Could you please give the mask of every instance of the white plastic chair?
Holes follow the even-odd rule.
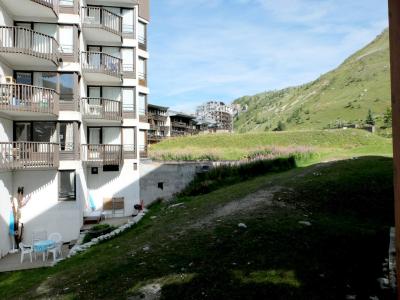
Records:
[[[56,261],[58,254],[61,258],[62,256],[62,237],[60,233],[54,233],[50,234],[48,239],[54,241],[55,243],[54,247],[51,248],[47,250],[47,254],[50,253],[53,255],[53,260]]]
[[[21,251],[21,264],[23,263],[24,257],[27,254],[29,254],[30,258],[30,262],[32,263],[32,260],[33,246],[22,244],[24,243],[19,243],[19,247]]]

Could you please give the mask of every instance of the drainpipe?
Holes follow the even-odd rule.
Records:
[[[398,294],[397,298],[400,300],[400,0],[389,0],[389,22],[391,69],[391,82],[392,96],[393,142],[394,176],[394,186],[395,208],[396,243],[397,269],[397,282]]]

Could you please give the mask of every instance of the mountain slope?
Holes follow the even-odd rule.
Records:
[[[235,103],[249,106],[247,112],[240,115],[235,122],[235,127],[239,132],[272,130],[276,127],[279,121],[283,122],[287,129],[316,129],[331,128],[342,123],[353,123],[360,124],[365,120],[369,109],[371,109],[378,125],[382,125],[384,112],[390,107],[389,37],[387,29],[373,41],[373,42],[347,59],[336,69],[322,76],[313,82],[301,86],[262,93],[252,96],[246,96],[233,101]]]

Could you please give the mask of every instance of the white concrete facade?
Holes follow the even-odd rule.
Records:
[[[64,242],[76,240],[83,224],[84,213],[94,205],[101,211],[104,198],[124,197],[124,217],[134,214],[134,205],[140,203],[139,173],[140,169],[139,145],[145,147],[146,139],[141,140],[142,132],[150,128],[141,116],[147,110],[139,111],[139,97],[148,97],[147,61],[149,57],[147,50],[147,36],[138,35],[139,22],[145,29],[149,22],[148,16],[140,17],[138,3],[134,0],[119,0],[105,1],[83,0],[63,1],[71,5],[50,7],[31,0],[20,0],[26,4],[16,8],[15,1],[0,1],[0,26],[5,26],[0,37],[6,36],[0,43],[0,258],[9,252],[12,247],[9,225],[13,199],[18,196],[18,188],[23,187],[26,204],[21,211],[24,242],[31,245],[33,232],[44,230],[49,234],[53,232],[61,233]],[[145,64],[139,77],[138,71],[139,59],[144,60]],[[30,18],[28,9],[37,9],[34,17]],[[12,49],[25,48],[20,54]],[[55,112],[49,112],[50,104]]]

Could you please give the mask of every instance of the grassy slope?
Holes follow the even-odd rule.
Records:
[[[156,157],[161,155],[170,153],[176,156],[184,156],[189,153],[192,157],[200,157],[207,154],[213,154],[221,159],[232,160],[242,159],[248,153],[268,147],[313,147],[318,152],[320,156],[316,157],[315,161],[331,158],[338,158],[365,155],[391,155],[392,151],[391,140],[377,136],[361,130],[327,130],[321,131],[313,130],[315,131],[289,132],[280,132],[233,134],[205,135],[170,139],[151,147],[150,152],[150,156]]]
[[[249,105],[249,111],[241,115],[235,123],[235,127],[241,132],[252,131],[262,131],[275,128],[279,120],[285,123],[288,129],[322,129],[338,120],[350,122],[362,122],[367,117],[368,108],[372,110],[377,119],[378,124],[382,124],[382,115],[390,105],[389,52],[388,31],[386,31],[370,44],[350,57],[338,68],[322,76],[315,81],[308,84],[279,91],[266,92],[253,96],[247,96],[239,99],[234,102]],[[293,118],[298,110],[299,119]],[[288,121],[292,116],[292,122]]]
[[[186,198],[184,206],[169,208],[165,205],[156,206],[140,225],[113,240],[94,247],[87,252],[62,263],[51,269],[0,274],[0,299],[22,298],[107,299],[122,299],[147,283],[161,282],[165,284],[162,292],[165,299],[325,299],[343,299],[346,294],[357,294],[361,300],[376,295],[384,299],[378,292],[376,278],[380,277],[381,264],[387,254],[388,228],[392,223],[392,160],[388,158],[367,157],[362,159],[331,163],[327,165],[294,170],[284,173],[260,177],[224,188],[206,195]],[[248,214],[243,210],[199,228],[189,228],[195,223],[214,213],[217,208],[261,189],[269,190],[277,186],[283,187],[273,195],[275,205],[263,207]],[[311,227],[301,226],[298,222],[306,219],[312,223]],[[248,225],[246,231],[238,228],[239,221]],[[147,245],[151,248],[148,252],[142,250]]]

